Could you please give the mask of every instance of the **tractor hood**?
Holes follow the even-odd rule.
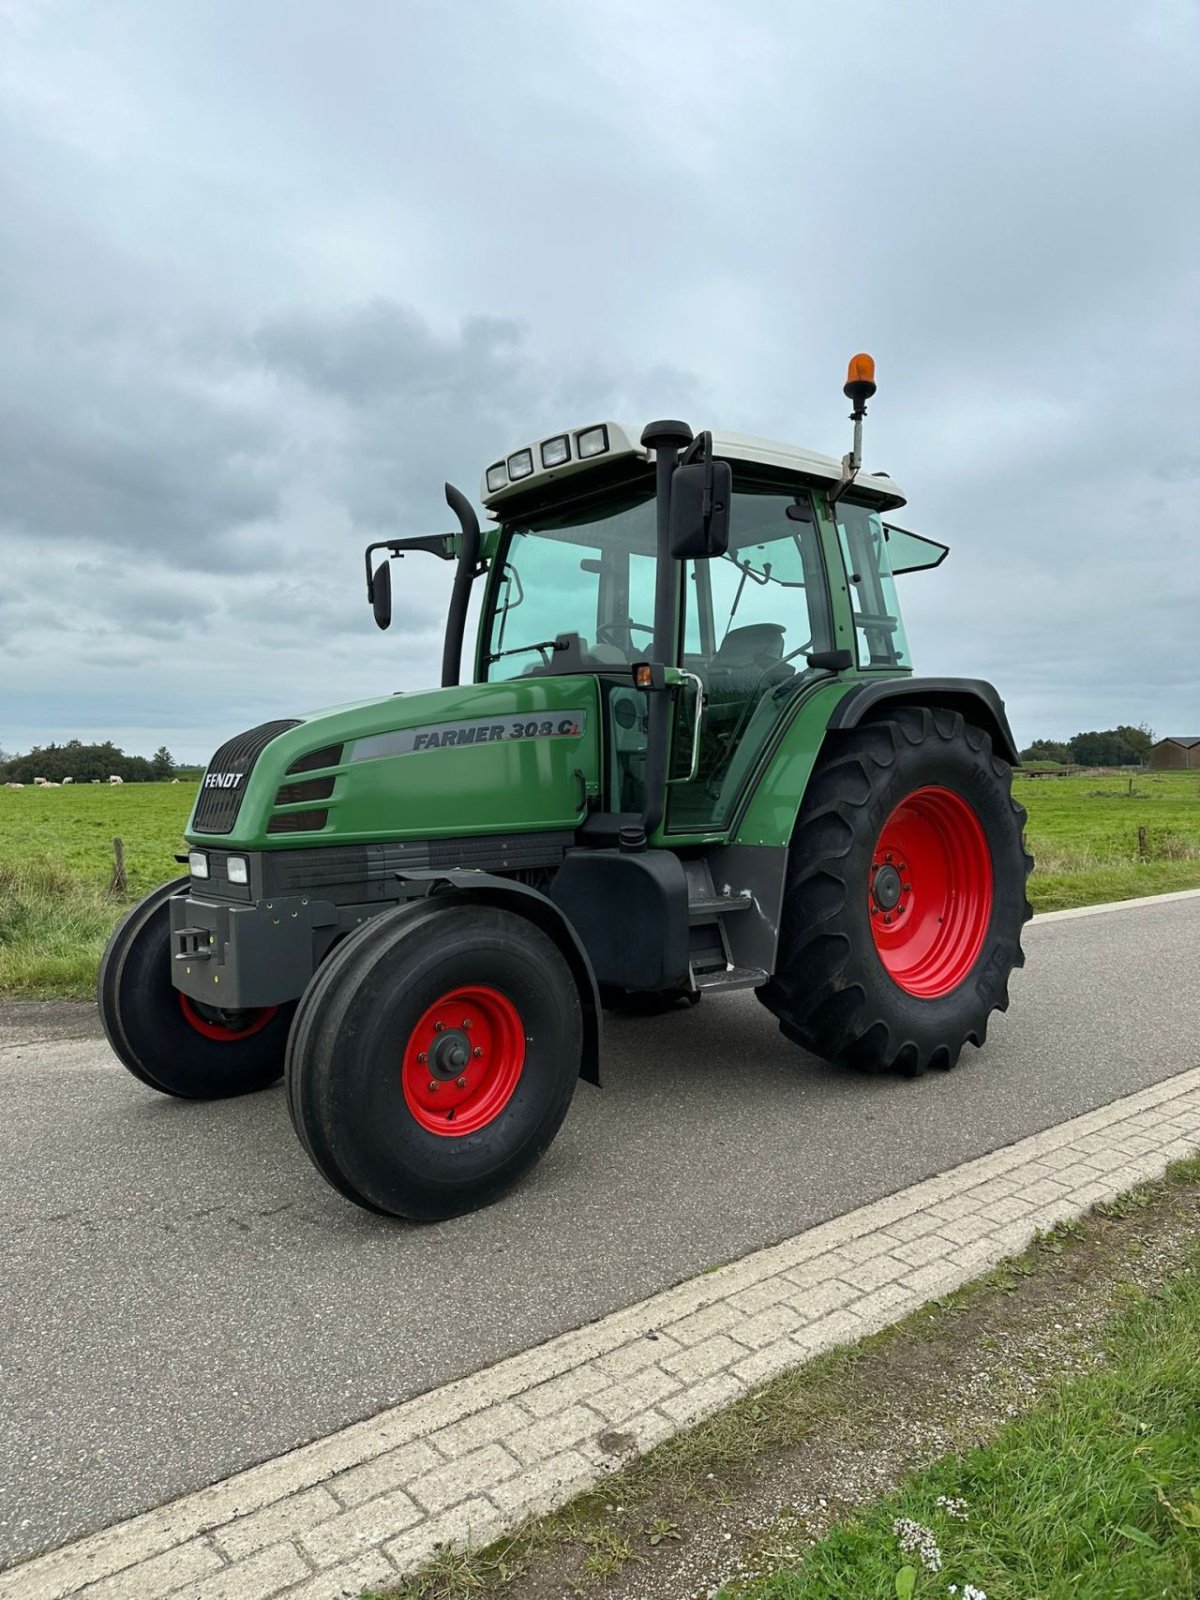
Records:
[[[585,815],[587,795],[599,786],[599,695],[594,675],[531,678],[400,694],[264,724],[230,740],[215,753],[202,781],[185,835],[190,843],[264,849],[575,828]]]

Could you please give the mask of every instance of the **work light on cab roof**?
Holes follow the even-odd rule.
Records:
[[[857,354],[846,377],[854,440],[844,457],[664,418],[637,428],[604,418],[520,442],[483,471],[484,525],[464,493],[446,484],[453,531],[384,535],[365,549],[366,595],[381,628],[392,621],[392,562],[432,554],[452,570],[437,686],[268,721],[229,740],[212,758],[186,830],[186,872],[137,905],[110,940],[98,979],[101,1016],[115,1053],[145,1086],[189,1099],[243,1094],[287,1074],[289,1112],[306,1151],[338,1193],[374,1211],[428,1221],[487,1204],[504,1194],[554,1138],[579,1077],[599,1083],[603,1011],[671,1011],[751,988],[793,1044],[847,1068],[912,1075],[953,1066],[966,1043],[981,1045],[1021,954],[1028,867],[1009,771],[1016,755],[1000,696],[985,682],[914,674],[895,579],[939,566],[948,548],[891,520],[906,500],[890,475],[862,470],[862,426],[876,383],[873,359]]]

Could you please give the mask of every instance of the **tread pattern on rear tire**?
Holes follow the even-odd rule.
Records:
[[[834,1063],[871,1072],[893,1071],[909,1076],[955,1066],[964,1043],[984,1044],[990,1012],[1008,1008],[1011,970],[1024,964],[1020,930],[1032,914],[1025,887],[1033,862],[1023,843],[1025,812],[1012,796],[1010,766],[994,754],[988,734],[948,708],[890,707],[887,718],[832,735],[809,781],[791,840],[775,974],[757,993],[791,1041]],[[867,900],[869,859],[882,824],[901,798],[922,782],[944,782],[956,779],[985,824],[994,870],[992,918],[978,958],[965,980],[948,996],[928,1001],[908,995],[886,974],[870,933]]]

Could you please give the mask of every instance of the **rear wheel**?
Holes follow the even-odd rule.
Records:
[[[1011,768],[993,754],[988,735],[951,710],[907,708],[835,739],[812,775],[791,843],[776,974],[758,993],[791,1040],[833,1062],[872,1071],[895,1070],[908,1075],[954,1066],[965,1043],[983,1044],[991,1011],[1007,1009],[1009,975],[1023,963],[1020,929],[1031,913],[1024,891],[1032,861],[1022,846],[1023,810],[1011,797]]]
[[[500,908],[433,899],[380,915],[343,943],[321,970],[300,1003],[288,1053],[287,1082],[292,1121],[314,1164],[339,1191],[365,1208],[418,1220],[440,1220],[491,1203],[532,1166],[552,1141],[566,1114],[580,1070],[583,1035],[582,1009],[571,968],[552,940],[525,918]]]
[[[102,1024],[114,1052],[134,1077],[165,1094],[194,1099],[224,1098],[262,1089],[282,1076],[288,1031],[295,1004],[229,1011],[197,1002],[175,990],[171,980],[169,900],[190,881],[182,878],[159,887],[130,911],[109,940],[98,975],[98,1003]]]

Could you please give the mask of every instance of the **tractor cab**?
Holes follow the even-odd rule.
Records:
[[[855,451],[842,460],[746,435],[693,433],[681,422],[652,423],[639,435],[608,420],[533,441],[485,469],[480,496],[495,525],[484,534],[466,525],[461,537],[385,542],[368,550],[368,596],[384,585],[386,562],[372,575],[371,553],[435,548],[486,581],[472,668],[476,684],[594,675],[604,722],[604,778],[593,835],[640,814],[648,832],[703,835],[724,829],[780,722],[794,711],[796,696],[835,675],[909,675],[911,664],[894,582],[897,573],[938,565],[948,547],[902,530],[886,518],[906,501],[887,474],[861,475]],[[457,683],[464,609],[451,606],[443,683]],[[666,690],[670,704],[655,714],[655,690]],[[663,668],[661,683],[646,669]]]

